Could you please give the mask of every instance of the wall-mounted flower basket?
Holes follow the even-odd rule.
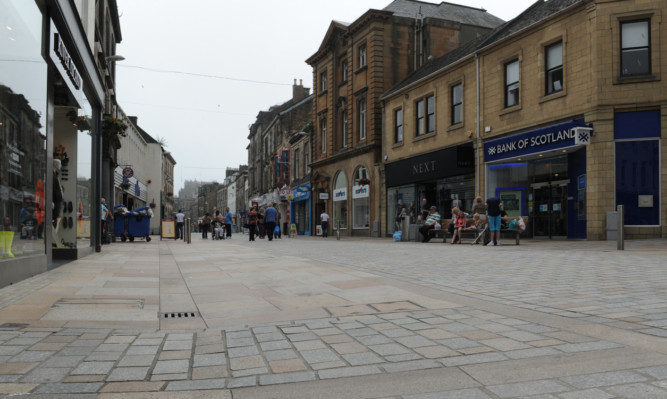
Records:
[[[128,190],[131,186],[131,184],[129,183],[122,183],[118,186],[123,190]]]
[[[368,185],[370,184],[370,180],[365,178],[361,178],[363,179],[359,179],[358,182],[359,185]]]
[[[172,197],[173,195],[173,193],[171,192],[167,192],[166,195],[168,197]]]
[[[151,184],[152,182],[151,178],[150,180],[149,178],[146,182],[147,184]]]
[[[149,207],[153,209],[156,207],[156,203],[153,202],[149,204]]]

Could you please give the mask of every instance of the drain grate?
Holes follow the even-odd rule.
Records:
[[[196,312],[165,312],[167,313],[163,313],[159,316],[162,318],[192,318],[199,317],[199,314]]]

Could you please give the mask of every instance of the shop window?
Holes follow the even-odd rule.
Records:
[[[347,213],[348,209],[347,194],[347,179],[344,172],[340,171],[337,175],[334,182],[333,205],[333,210],[332,221],[329,225],[333,224],[332,229],[337,229],[339,224],[341,229],[347,229]]]
[[[629,21],[621,23],[621,72],[622,76],[646,75],[651,73],[650,34],[650,24],[649,20],[642,20],[638,21]]]
[[[394,113],[394,139],[395,143],[402,143],[403,141],[403,110],[401,109],[397,109]]]
[[[367,120],[367,109],[366,100],[365,98],[359,101],[359,140],[366,140]]]
[[[293,162],[294,168],[294,172],[293,170],[294,175],[294,179],[299,179],[300,177],[300,166],[301,168],[300,159],[300,151],[298,148],[294,150],[294,164]]]
[[[35,2],[26,2],[22,0],[2,0],[2,37],[3,43],[0,47],[0,221],[0,261],[45,254],[44,238],[51,233],[51,220],[46,220],[46,208],[51,206],[51,198],[45,198],[47,156],[46,151],[47,123],[47,65],[42,56],[42,26],[43,16]],[[68,129],[76,131],[71,122],[62,122]],[[77,226],[77,218],[74,212],[72,236]],[[71,181],[73,189],[76,189],[76,174]],[[60,212],[64,206],[58,203]],[[73,160],[77,154],[70,153]],[[9,283],[9,279],[2,282]]]
[[[546,94],[552,94],[563,90],[563,45],[562,40],[546,47],[545,51],[546,59]]]
[[[416,106],[416,116],[417,136],[420,136],[429,133],[433,132],[435,129],[435,100],[434,96],[430,96],[423,99],[417,101]]]
[[[369,188],[370,182],[366,168],[360,165],[355,172],[353,181],[354,183],[352,195],[353,205],[353,228],[357,229],[362,228],[369,228],[369,196],[370,192]]]
[[[519,60],[515,60],[505,64],[505,108],[515,106],[519,104]]]
[[[454,125],[462,123],[462,84],[458,84],[451,87],[451,124]]]
[[[308,174],[310,173],[309,162],[310,164],[309,154],[309,150],[310,142],[306,142],[305,146],[304,147],[304,169],[306,174]]]

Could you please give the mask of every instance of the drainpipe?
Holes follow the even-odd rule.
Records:
[[[480,144],[480,133],[481,113],[480,104],[481,100],[480,77],[480,61],[478,53],[475,53],[476,67],[476,77],[477,93],[476,106],[477,110],[476,133],[476,144],[475,142],[476,150],[477,167],[476,180],[476,188],[477,192],[481,197],[480,173],[481,175]]]

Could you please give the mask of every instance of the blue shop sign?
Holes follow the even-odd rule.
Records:
[[[590,141],[591,129],[576,129],[579,128],[586,128],[584,118],[570,121],[549,126],[497,139],[486,141],[484,145],[485,162],[490,162],[554,150],[581,145],[587,145]]]
[[[294,191],[294,198],[291,202],[297,202],[306,200],[310,198],[311,184],[309,183],[307,184],[298,186]]]

